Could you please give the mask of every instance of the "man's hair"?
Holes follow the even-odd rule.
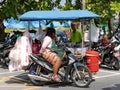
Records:
[[[75,22],[71,22],[71,25],[76,25],[76,23]]]

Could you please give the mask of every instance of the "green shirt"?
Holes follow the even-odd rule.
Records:
[[[55,52],[59,57],[62,61],[63,58],[65,53],[64,52],[62,49],[58,48],[55,42],[55,40],[52,40],[52,46],[48,49],[55,51]]]
[[[75,33],[73,33],[73,30],[70,34],[70,38],[71,42],[81,42],[82,40],[82,33],[78,30],[77,29]]]

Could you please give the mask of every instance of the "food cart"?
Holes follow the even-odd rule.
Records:
[[[29,29],[29,21],[38,21],[39,23],[39,31],[41,27],[40,22],[42,20],[47,20],[54,21],[65,20],[69,21],[68,20],[72,21],[77,20],[77,21],[81,21],[82,25],[84,26],[84,23],[85,19],[88,19],[90,24],[90,32],[91,32],[91,28],[92,22],[91,22],[93,18],[97,18],[100,17],[100,16],[90,11],[86,10],[74,10],[60,11],[52,11],[54,10],[48,11],[41,11],[39,10],[35,11],[30,11],[26,12],[18,18],[22,21],[28,21],[28,31]],[[82,35],[83,33],[82,42],[82,48],[84,48],[84,37],[83,30],[84,32],[84,28],[83,26],[82,29]],[[90,41],[89,39],[89,49],[91,49],[91,33],[88,33],[90,34],[89,37]],[[85,52],[82,52],[82,56],[84,53]]]
[[[86,10],[74,10],[60,11],[52,11],[54,10],[48,11],[44,11],[46,10],[42,11],[38,10],[39,11],[30,11],[26,12],[22,15],[20,15],[19,20],[24,21],[28,21],[28,29],[29,27],[29,21],[38,21],[39,23],[39,31],[41,27],[40,21],[43,20],[49,20],[53,21],[62,20],[69,20],[71,21],[76,20],[80,20],[82,21],[82,25],[84,25],[84,19],[89,19],[90,23],[90,27],[92,23],[91,22],[92,19],[95,18],[99,17],[100,16],[90,11]],[[82,38],[82,46],[83,48],[83,44],[84,40],[83,39],[85,38]],[[84,27],[82,27],[82,32],[83,34]],[[91,38],[89,37],[90,39],[89,43],[90,41],[91,43]],[[88,34],[90,34],[89,36],[91,36],[91,33]],[[90,30],[91,32],[91,29]],[[91,44],[90,45],[91,47]]]

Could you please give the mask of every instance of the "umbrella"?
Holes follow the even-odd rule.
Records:
[[[70,30],[70,23],[72,22],[69,21],[67,22],[63,22],[62,24],[62,28],[61,26],[62,30]]]
[[[57,30],[69,30],[70,28],[70,22],[66,21],[62,22],[58,21],[54,21],[52,22],[46,26],[54,28]]]
[[[3,20],[3,23],[6,28],[5,29],[6,34],[7,33],[11,32],[15,30],[20,30],[25,31],[25,30],[27,26],[27,22],[23,21],[21,21],[17,20],[12,17],[6,20]]]
[[[47,23],[45,20],[41,20],[43,21],[40,21],[40,24],[39,21],[30,21],[30,28],[33,28],[38,29],[39,28],[39,23],[40,25],[43,30],[46,26],[46,22]]]

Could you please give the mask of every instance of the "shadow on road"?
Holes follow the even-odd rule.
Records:
[[[68,87],[72,86],[70,87],[76,87],[77,88],[77,86],[73,83],[71,82],[64,82],[60,83],[52,83],[46,86],[54,88],[67,87],[68,85]],[[89,86],[87,87],[78,87],[79,88],[89,88]]]
[[[114,84],[114,85],[110,87],[102,88],[102,90],[120,90],[120,84]]]
[[[61,87],[71,86],[73,84],[69,82],[65,82],[63,83],[64,82],[61,83],[53,82],[55,83],[48,84],[47,86],[56,88]]]
[[[10,84],[16,84],[14,83],[21,84],[25,84],[30,85],[28,84],[33,85],[30,81],[28,75],[27,77],[27,73],[21,73],[23,74],[16,75],[9,78],[9,80],[5,81],[5,83]]]
[[[104,65],[102,65],[101,64],[100,69],[108,70],[111,71],[109,70],[114,71],[112,70],[117,71],[119,71],[112,68],[108,67]]]
[[[9,80],[5,81],[7,84],[16,84],[14,83],[21,84],[25,84],[29,86],[40,86],[44,87],[42,86],[47,87],[45,86],[55,88],[64,87],[69,86],[67,87],[73,86],[71,87],[76,87],[76,88],[78,87],[71,82],[64,82],[60,83],[56,82],[46,82],[42,85],[35,85],[32,83],[27,75],[27,73],[23,73],[12,77],[11,76]],[[89,86],[87,87],[83,87],[85,88],[89,88]],[[78,88],[80,88],[79,86]]]

